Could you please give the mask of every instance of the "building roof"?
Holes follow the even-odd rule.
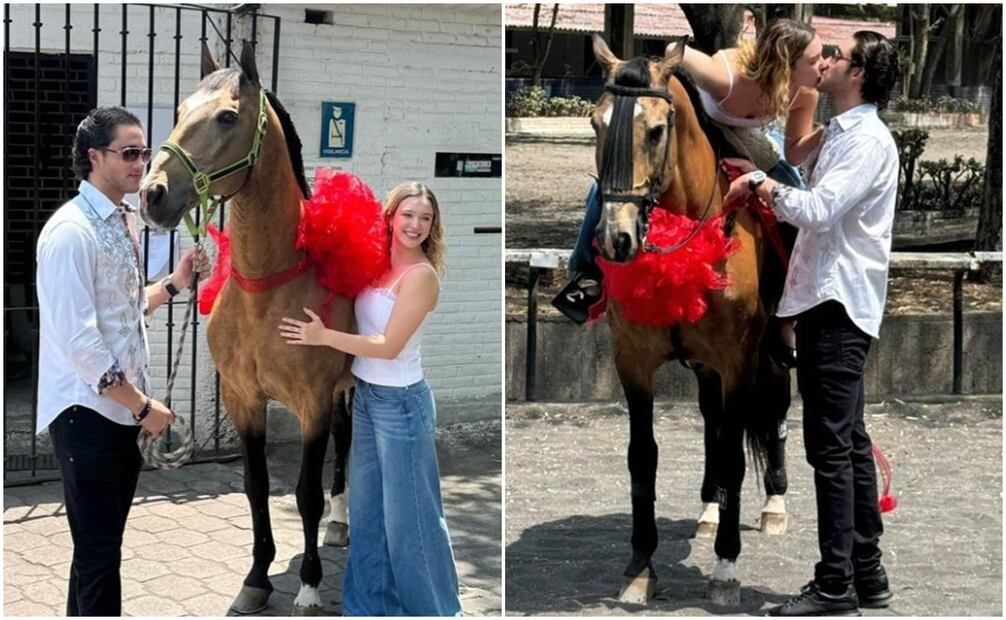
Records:
[[[637,36],[656,37],[673,37],[692,34],[691,28],[679,4],[635,4],[634,29]],[[560,4],[556,22],[556,31],[571,33],[604,33],[604,4]],[[812,24],[825,44],[836,44],[849,37],[857,30],[871,29],[889,38],[895,37],[895,24],[891,22],[864,22],[815,16],[812,20]],[[505,28],[525,30],[532,27],[534,3],[529,3],[505,4]],[[542,4],[539,16],[539,26],[547,29],[551,18],[551,4]],[[744,33],[753,35],[753,25],[747,24]]]

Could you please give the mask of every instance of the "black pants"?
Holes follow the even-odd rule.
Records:
[[[864,390],[863,371],[872,339],[852,323],[840,302],[828,301],[798,316],[797,331],[798,365],[797,370],[798,384],[804,405],[803,417],[807,460],[814,469],[821,561],[815,566],[815,580],[825,592],[844,593],[856,574],[867,572],[879,565],[881,554],[877,543],[883,530],[878,504],[877,480],[871,441],[864,424]]]
[[[65,503],[74,546],[69,578],[67,616],[121,616],[121,548],[126,520],[136,489],[142,458],[136,443],[140,427],[120,425],[84,406],[73,406],[64,411],[48,426],[62,474]]]

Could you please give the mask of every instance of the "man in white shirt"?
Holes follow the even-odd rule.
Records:
[[[804,425],[808,462],[814,467],[821,560],[815,567],[815,579],[796,596],[769,611],[769,616],[859,615],[858,607],[886,607],[892,598],[878,545],[883,529],[879,510],[872,444],[863,420],[864,394],[863,371],[872,338],[878,338],[885,303],[898,175],[898,157],[895,142],[876,112],[885,105],[898,74],[897,51],[889,41],[875,32],[860,31],[834,49],[822,63],[822,77],[817,89],[831,95],[837,113],[827,126],[806,191],[779,184],[755,169],[733,181],[725,202],[753,191],[774,209],[779,218],[799,228],[778,316],[797,318],[797,378],[804,405]]]
[[[41,231],[36,248],[40,335],[37,433],[49,430],[62,475],[66,507],[74,547],[69,579],[67,616],[121,615],[120,545],[142,462],[136,442],[141,426],[156,437],[175,419],[165,404],[149,398],[148,351],[143,317],[190,283],[193,267],[192,250],[181,256],[177,270],[163,281],[145,288],[134,208],[123,202],[123,195],[137,191],[151,153],[138,119],[120,107],[93,109],[78,127],[73,146],[73,170],[81,181],[78,195],[55,212]]]

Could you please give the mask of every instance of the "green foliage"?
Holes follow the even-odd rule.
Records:
[[[920,113],[955,113],[974,114],[980,111],[978,106],[975,102],[965,99],[961,99],[944,96],[934,100],[927,98],[911,99],[905,96],[901,96],[893,103],[892,110],[897,112]]]
[[[980,207],[983,199],[982,194],[985,166],[973,158],[965,159],[958,154],[951,162],[944,159],[937,161],[918,161],[924,150],[929,133],[921,129],[891,131],[898,146],[899,158],[899,188],[898,209],[918,211],[948,211],[959,212],[972,207]]]
[[[593,103],[585,99],[576,96],[568,97],[548,97],[545,90],[540,87],[531,86],[522,88],[511,94],[506,103],[506,117],[530,117],[585,116],[589,115],[593,108]]]

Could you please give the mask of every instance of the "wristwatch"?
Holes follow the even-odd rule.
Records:
[[[172,298],[176,296],[180,293],[179,289],[174,285],[169,276],[165,278],[162,282],[163,287],[168,294]]]
[[[767,177],[766,173],[760,170],[755,170],[752,174],[749,180],[749,190],[754,193],[760,185],[765,181]]]

